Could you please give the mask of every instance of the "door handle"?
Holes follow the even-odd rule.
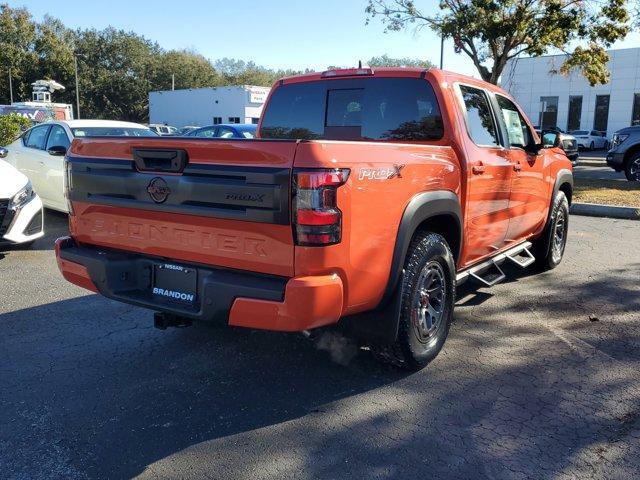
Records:
[[[478,162],[472,166],[472,173],[477,174],[481,174],[485,172],[485,167],[481,161]]]
[[[514,171],[519,172],[522,170],[522,167],[519,161],[515,163],[514,162],[513,167]]]

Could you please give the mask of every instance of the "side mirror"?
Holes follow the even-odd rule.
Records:
[[[66,155],[67,149],[66,147],[62,146],[52,146],[52,147],[48,149],[48,153],[53,156],[62,156]]]
[[[560,137],[558,133],[554,131],[550,131],[546,130],[538,133],[541,137],[541,143],[534,143],[530,145],[526,148],[527,151],[535,155],[538,155],[542,149],[555,147],[559,146],[560,142]]]
[[[542,148],[550,148],[559,146],[559,142],[560,138],[558,133],[553,131],[542,131]]]
[[[2,147],[0,147],[0,158],[6,158],[9,152],[6,148]]]

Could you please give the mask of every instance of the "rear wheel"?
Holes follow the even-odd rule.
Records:
[[[563,191],[558,191],[554,197],[549,219],[541,237],[536,240],[533,245],[533,253],[536,258],[536,264],[540,270],[551,270],[558,266],[562,260],[566,245],[568,231],[569,217],[569,205],[566,196]]]
[[[447,337],[452,316],[455,298],[455,264],[448,244],[440,234],[421,232],[412,241],[405,262],[405,273],[400,292],[402,299],[397,341],[391,345],[374,347],[374,351],[382,360],[410,370],[421,369],[437,356]]]
[[[626,178],[630,181],[640,181],[640,152],[633,154],[626,164],[625,171]]]

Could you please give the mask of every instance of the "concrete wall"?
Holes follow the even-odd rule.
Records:
[[[565,59],[563,55],[532,58],[522,58],[510,61],[502,75],[502,86],[512,94],[525,111],[534,124],[538,124],[540,112],[540,96],[559,96],[557,126],[564,130],[567,129],[569,96],[583,95],[580,129],[590,130],[594,128],[594,116],[596,95],[610,95],[609,113],[607,132],[609,137],[616,131],[631,124],[634,93],[640,93],[640,48],[632,48],[609,51],[610,61],[608,66],[611,73],[611,80],[608,84],[591,87],[584,77],[578,72],[572,72],[568,77],[557,73]]]
[[[150,92],[149,101],[150,123],[166,124],[180,127],[188,125],[202,126],[213,124],[214,117],[222,117],[222,123],[229,123],[229,117],[239,117],[241,123],[251,123],[253,118],[259,118],[262,111],[264,100],[269,91],[268,87],[240,86],[227,87],[207,88],[169,91]]]

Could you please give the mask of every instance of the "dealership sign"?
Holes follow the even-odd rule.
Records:
[[[64,108],[52,106],[28,106],[6,105],[0,105],[0,115],[16,114],[24,117],[35,123],[39,123],[54,120],[61,120],[68,119]]]

